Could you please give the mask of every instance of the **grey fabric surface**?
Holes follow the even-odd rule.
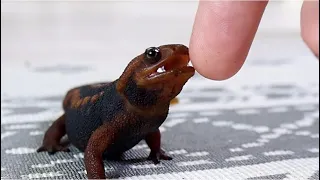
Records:
[[[254,98],[249,96],[239,97],[233,93],[232,89],[211,87],[186,89],[180,96],[180,104],[172,107],[173,111],[161,128],[163,148],[174,157],[173,161],[163,161],[158,165],[154,166],[151,162],[146,160],[149,150],[143,141],[133,149],[125,153],[124,160],[119,162],[104,162],[108,174],[115,178],[158,174],[198,171],[220,169],[221,172],[215,172],[213,177],[228,179],[228,171],[238,167],[239,174],[231,179],[283,179],[291,177],[297,178],[308,177],[312,179],[319,179],[317,160],[319,155],[318,147],[319,129],[318,103],[310,103],[293,105],[250,108],[221,108],[217,110],[207,109],[195,106],[193,110],[183,110],[179,105],[190,105],[207,102],[216,105],[230,102],[249,103]],[[34,153],[35,149],[41,144],[43,134],[54,118],[44,119],[39,122],[33,122],[32,116],[46,111],[58,117],[62,96],[52,96],[20,98],[2,98],[3,118],[17,115],[22,116],[30,115],[28,123],[6,123],[1,126],[1,158],[2,178],[70,178],[74,179],[85,178],[83,159],[83,154],[76,149],[72,147],[70,153],[58,153],[50,157],[47,153]],[[248,86],[242,88],[247,92],[259,90],[264,98],[266,103],[275,99],[289,100],[293,95],[289,92],[298,92],[296,96],[302,99],[308,96],[316,98],[316,94],[293,84],[271,84],[267,86]],[[220,94],[220,96],[203,98],[204,93]],[[23,101],[25,106],[16,106]],[[39,107],[40,104],[47,104],[47,107]],[[195,75],[194,81],[201,77]],[[183,178],[180,173],[178,179]],[[170,179],[170,175],[164,176]],[[193,179],[191,175],[186,177]]]

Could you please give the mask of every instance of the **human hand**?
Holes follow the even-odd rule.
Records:
[[[264,1],[200,1],[194,24],[193,31],[190,42],[189,49],[192,63],[196,70],[202,75],[207,78],[215,80],[224,80],[230,78],[238,72],[242,66],[247,56],[258,27],[263,14],[268,2]],[[301,11],[301,36],[307,45],[318,58],[319,56],[319,1],[306,1],[303,4]]]

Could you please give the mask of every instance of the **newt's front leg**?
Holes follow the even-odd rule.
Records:
[[[151,151],[149,155],[148,160],[151,160],[156,164],[160,163],[160,160],[172,160],[172,157],[168,156],[161,148],[161,134],[159,130],[159,128],[157,131],[150,133],[146,136],[145,140]]]
[[[115,122],[111,123],[108,123],[104,124],[97,129],[91,136],[88,142],[84,155],[85,169],[86,167],[87,175],[88,179],[106,179],[105,174],[103,160],[103,153],[116,139],[117,133],[120,132],[116,130],[118,130],[118,126],[115,125]]]

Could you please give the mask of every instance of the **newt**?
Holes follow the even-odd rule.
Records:
[[[61,143],[62,136],[67,135],[69,142],[84,153],[84,162],[88,179],[106,179],[103,161],[110,159],[120,159],[123,153],[136,145],[143,139],[150,149],[150,155],[146,158],[156,164],[160,163],[160,160],[172,160],[172,157],[168,156],[161,147],[161,135],[159,128],[167,117],[169,110],[170,102],[173,103],[177,100],[176,97],[182,90],[187,81],[195,74],[195,69],[187,64],[190,62],[189,56],[188,47],[180,44],[170,44],[157,47],[149,47],[141,54],[135,57],[127,66],[119,78],[114,81],[110,82],[88,84],[73,88],[67,92],[63,101],[63,107],[64,113],[56,120],[52,124],[45,133],[42,144],[37,150],[37,152],[47,151],[50,155],[60,151],[65,152],[70,152],[68,146]]]

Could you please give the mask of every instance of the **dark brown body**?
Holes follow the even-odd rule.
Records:
[[[145,139],[148,134],[157,132],[159,127],[164,121],[166,119],[169,107],[169,102],[168,104],[168,108],[160,113],[155,114],[151,116],[143,116],[137,113],[128,110],[125,106],[125,102],[120,94],[116,90],[115,82],[106,83],[101,86],[87,85],[79,87],[68,92],[64,102],[66,133],[70,142],[83,152],[87,146],[88,141],[94,131],[103,124],[108,124],[121,127],[121,137],[103,152],[106,158],[116,158],[124,152],[130,149],[142,140]],[[71,105],[79,103],[79,106],[74,107]],[[136,87],[130,87],[132,90]],[[93,97],[98,94],[98,97]],[[152,97],[152,94],[147,95]]]
[[[122,153],[130,149],[142,140],[145,140],[151,151],[148,159],[153,161],[156,165],[161,159],[166,160],[171,160],[172,158],[168,156],[161,149],[161,137],[159,128],[167,117],[171,100],[175,102],[175,97],[179,94],[187,80],[194,75],[194,69],[188,66],[188,48],[182,45],[165,45],[158,48],[150,48],[130,62],[120,78],[112,82],[91,84],[74,88],[67,92],[65,99],[63,101],[64,114],[53,123],[47,131],[43,140],[43,144],[38,150],[38,152],[47,151],[52,154],[58,151],[70,151],[67,147],[62,145],[60,141],[63,136],[67,135],[70,142],[80,150],[85,152],[85,164],[88,178],[94,178],[105,179],[105,174],[103,163],[103,159],[119,159]],[[160,73],[156,71],[160,67],[167,70]]]

